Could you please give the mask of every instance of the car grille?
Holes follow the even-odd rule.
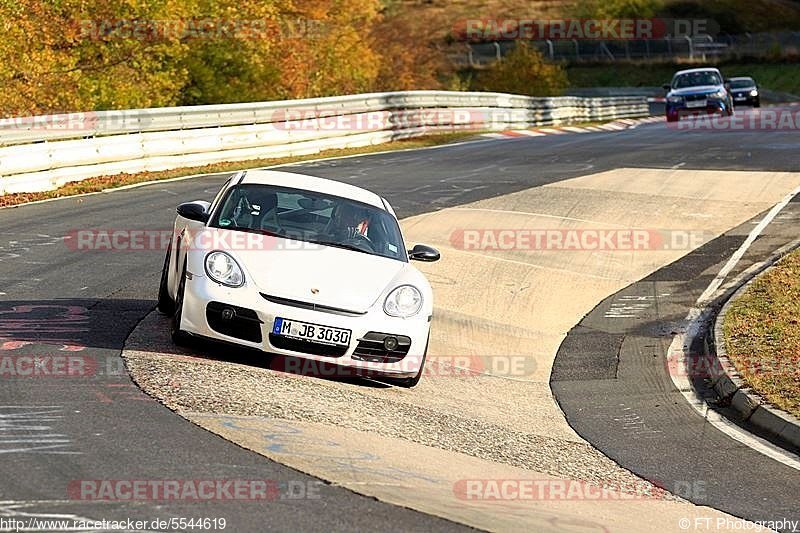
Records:
[[[269,340],[272,346],[276,348],[298,352],[306,354],[330,357],[342,357],[346,352],[349,346],[337,346],[286,337],[269,333]]]
[[[707,94],[690,94],[683,97],[688,101],[692,101],[705,100],[707,99],[709,95]]]
[[[258,343],[262,342],[261,321],[258,317],[255,311],[240,307],[213,301],[207,305],[206,314],[206,318],[210,328],[222,334],[240,339]],[[232,318],[228,319],[223,319],[222,314],[225,309],[233,310],[234,314]]]
[[[384,334],[386,333],[369,332],[360,339],[352,355],[353,359],[370,362],[385,363],[394,363],[400,361],[408,354],[411,344],[411,339],[407,336]],[[385,348],[384,341],[389,336],[395,337],[398,341],[398,345],[395,349],[390,351]]]
[[[322,305],[313,303],[279,297],[260,293],[263,298],[273,303],[300,308],[346,316],[362,316],[366,314],[366,312],[355,311],[329,306]]]

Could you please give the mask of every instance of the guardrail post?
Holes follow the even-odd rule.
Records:
[[[605,41],[601,42],[601,50],[602,50],[607,54],[611,61],[615,61],[615,57],[613,54],[607,46],[605,42],[603,42]]]
[[[551,59],[552,61],[554,58],[554,46],[552,41],[548,39],[545,41],[548,47],[550,60]]]
[[[468,62],[470,66],[474,68],[476,65],[474,61],[474,57],[473,50],[470,44],[468,43],[466,44],[467,50]]]
[[[498,42],[497,41],[493,41],[493,45],[495,49],[496,60],[500,61],[502,58],[501,48]]]
[[[694,57],[694,49],[693,42],[690,36],[686,35],[688,36],[684,36],[687,41],[689,50],[689,59],[693,59]]]

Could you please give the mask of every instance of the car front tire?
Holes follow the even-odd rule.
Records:
[[[184,301],[186,278],[186,262],[184,262],[176,295],[174,306],[174,311],[171,317],[170,324],[170,335],[173,342],[177,345],[187,345],[190,336],[184,331],[180,329]]]
[[[157,309],[164,315],[170,316],[174,313],[175,303],[169,294],[167,285],[168,283],[168,274],[171,252],[171,241],[165,257],[164,265],[162,271],[158,294],[158,298]]]

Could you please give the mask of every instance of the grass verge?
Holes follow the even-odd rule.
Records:
[[[800,249],[786,256],[772,269],[754,281],[737,300],[732,303],[725,317],[723,329],[726,349],[729,357],[746,384],[765,399],[777,407],[800,417]]]
[[[381,144],[362,147],[327,150],[311,155],[219,163],[196,167],[185,167],[161,171],[105,175],[67,184],[55,190],[32,193],[19,193],[0,195],[0,207],[13,206],[47,199],[74,196],[139,183],[199,174],[208,174],[237,171],[242,169],[272,166],[322,158],[366,154],[383,151],[423,148],[451,143],[475,136],[478,132],[474,131],[431,135],[412,139],[404,139]]]

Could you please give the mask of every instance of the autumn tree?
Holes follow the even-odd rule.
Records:
[[[0,0],[0,25],[4,30],[0,46],[0,113],[6,116],[55,112],[237,102],[321,96],[383,90],[438,88],[440,73],[446,69],[442,52],[413,30],[413,25],[386,17],[380,0],[110,0],[99,2],[80,0]]]

